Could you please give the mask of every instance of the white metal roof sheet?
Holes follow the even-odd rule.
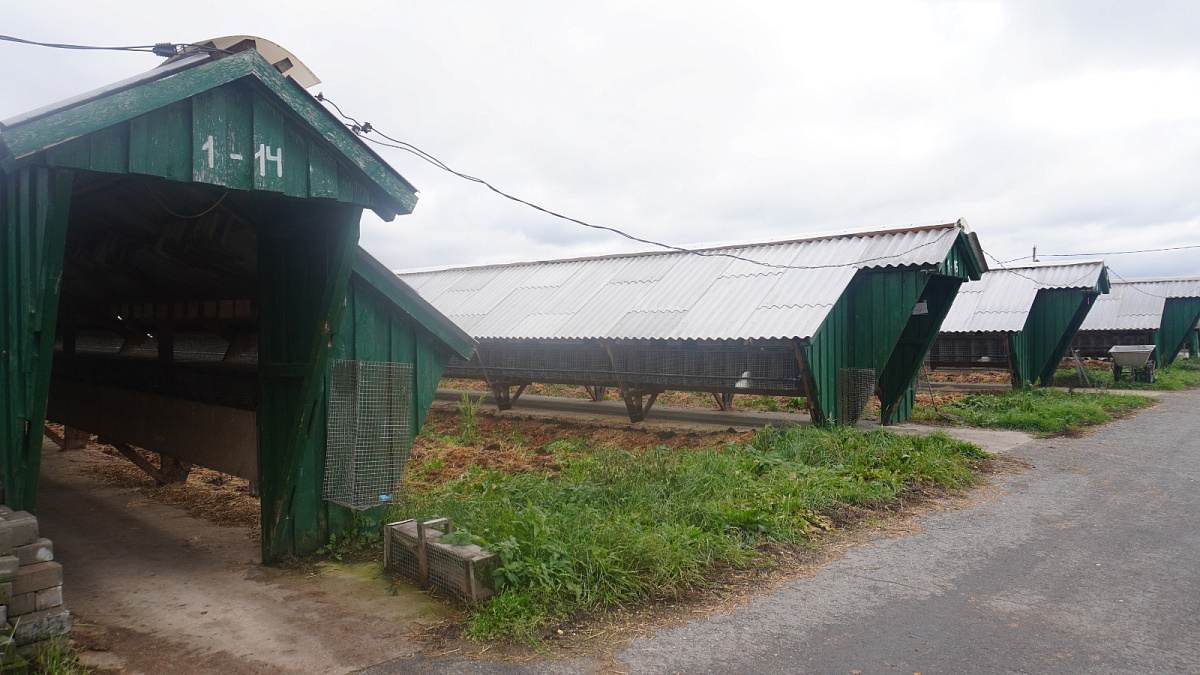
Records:
[[[1200,278],[1173,278],[1165,279],[1133,280],[1114,282],[1108,295],[1100,297],[1081,326],[1080,331],[1101,330],[1152,330],[1160,328],[1166,300],[1172,298],[1200,297]]]
[[[1017,332],[1023,329],[1039,290],[1073,288],[1088,289],[1095,288],[1100,282],[1106,266],[1101,260],[1067,264],[1051,264],[1017,267],[989,271],[978,281],[969,282],[962,285],[948,314],[942,325],[941,332],[947,333],[970,332]]]
[[[400,273],[420,294],[476,338],[553,339],[623,338],[634,339],[752,339],[812,337],[859,268],[940,265],[954,244],[963,226],[950,224],[706,249],[696,252],[656,252],[580,259]]]

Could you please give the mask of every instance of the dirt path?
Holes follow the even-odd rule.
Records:
[[[43,534],[53,540],[56,557],[64,566],[65,603],[76,618],[72,637],[82,646],[85,663],[124,673],[204,673],[347,672],[419,651],[410,638],[413,628],[437,620],[447,610],[420,593],[407,589],[392,597],[377,565],[322,566],[314,573],[269,569],[259,565],[259,540],[246,528],[216,526],[144,497],[135,490],[97,483],[89,467],[107,459],[86,451],[59,452],[50,445],[44,452],[39,514]]]

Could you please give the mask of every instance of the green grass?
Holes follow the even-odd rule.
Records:
[[[1103,389],[1148,390],[1180,390],[1200,388],[1200,359],[1177,359],[1172,365],[1156,370],[1154,383],[1132,382],[1128,369],[1124,371],[1120,382],[1114,382],[1112,369],[1087,368],[1086,372],[1092,387]],[[1085,386],[1080,381],[1078,371],[1074,368],[1066,368],[1057,370],[1053,380],[1054,386],[1073,387]]]
[[[449,516],[477,542],[500,554],[501,565],[495,574],[498,596],[474,610],[466,631],[474,639],[508,638],[535,644],[552,624],[580,612],[601,612],[624,605],[667,597],[703,583],[715,566],[765,564],[755,547],[765,542],[798,543],[834,526],[827,514],[845,505],[882,506],[916,483],[958,489],[975,483],[974,461],[987,456],[975,446],[940,434],[922,437],[840,429],[829,430],[795,427],[783,430],[765,429],[750,444],[711,450],[673,450],[659,447],[640,454],[561,440],[552,446],[562,468],[560,474],[505,474],[476,468],[439,487],[413,490],[406,505],[396,508],[395,518]]]
[[[930,407],[919,404],[914,411],[914,418],[920,420],[953,419],[966,426],[1022,430],[1044,435],[1060,433],[1110,421],[1117,415],[1154,404],[1152,398],[1123,394],[1070,393],[1051,389],[1028,388],[1007,393],[969,395],[955,402],[939,406],[940,416]]]

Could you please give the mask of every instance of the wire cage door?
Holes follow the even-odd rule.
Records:
[[[397,501],[401,480],[412,450],[413,364],[335,360],[331,366],[326,452],[323,495],[326,500],[357,511]]]

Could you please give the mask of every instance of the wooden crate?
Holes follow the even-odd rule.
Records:
[[[412,519],[388,524],[385,529],[385,569],[396,572],[412,580],[421,589],[433,587],[472,602],[478,602],[488,599],[494,594],[492,573],[499,564],[498,554],[487,552],[475,544],[461,545],[444,544],[439,541],[453,530],[450,518],[441,518],[423,522]]]

